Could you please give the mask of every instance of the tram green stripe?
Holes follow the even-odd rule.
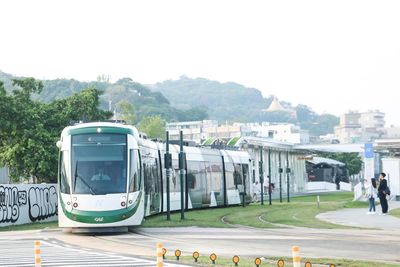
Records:
[[[111,223],[121,221],[127,219],[135,214],[139,206],[142,192],[140,192],[134,204],[127,208],[117,210],[103,211],[88,211],[74,210],[74,209],[70,212],[66,210],[64,203],[61,198],[61,204],[63,212],[68,218],[74,221],[81,222],[81,223],[100,224]]]
[[[70,129],[68,132],[69,135],[85,134],[92,133],[98,133],[97,130],[99,128],[101,129],[101,133],[106,133],[125,134],[129,134],[133,135],[134,133],[132,129],[126,128],[112,127],[104,126],[101,126],[97,127],[89,127],[73,129]]]

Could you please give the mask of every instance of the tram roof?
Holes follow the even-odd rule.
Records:
[[[112,128],[112,131],[116,133],[121,130],[121,133],[129,133],[135,136],[135,137],[139,137],[139,134],[137,130],[134,126],[122,124],[118,122],[89,122],[87,123],[79,123],[72,126],[69,126],[65,128],[62,132],[62,136],[70,134],[75,134],[84,133],[86,129],[90,129],[94,131],[95,132],[100,132],[95,128],[100,128],[102,132],[109,132]],[[104,129],[107,131],[103,131]]]

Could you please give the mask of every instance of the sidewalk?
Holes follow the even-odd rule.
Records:
[[[400,230],[400,218],[388,215],[385,216],[381,215],[381,208],[379,204],[376,208],[377,212],[378,213],[369,215],[367,214],[368,208],[345,209],[329,212],[318,214],[316,217],[321,220],[336,224],[346,225],[348,226],[366,228],[374,228],[388,230]],[[389,201],[389,211],[396,208],[400,208],[400,201]]]

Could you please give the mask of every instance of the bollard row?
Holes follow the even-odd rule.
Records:
[[[165,258],[167,251],[165,248],[163,248],[161,243],[157,243],[157,267],[163,267],[163,260]],[[300,267],[301,263],[300,250],[298,246],[292,246],[293,267]],[[232,257],[232,261],[235,265],[239,267],[240,257],[236,255]],[[214,252],[209,257],[212,264],[216,264],[217,256]],[[199,252],[195,251],[192,255],[195,263],[197,263],[200,256]],[[253,261],[256,267],[260,267],[262,264],[261,258],[257,258]],[[181,250],[177,249],[174,254],[178,262],[182,254]],[[279,259],[277,262],[277,267],[284,267],[285,263],[283,259]],[[312,262],[307,261],[304,266],[307,267],[312,267]],[[336,264],[330,264],[329,267],[336,267]],[[35,267],[40,267],[40,265],[35,265]],[[35,244],[35,252],[36,250],[36,242]],[[39,250],[39,258],[40,256],[40,248]],[[36,260],[36,253],[35,258]],[[39,244],[40,246],[40,241]]]

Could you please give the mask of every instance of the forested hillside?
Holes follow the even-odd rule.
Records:
[[[264,98],[259,90],[231,82],[223,83],[202,78],[193,79],[183,76],[177,80],[169,80],[152,85],[145,86],[128,78],[123,78],[112,84],[102,76],[97,81],[89,82],[83,82],[71,79],[42,80],[44,87],[42,93],[33,97],[38,100],[47,103],[56,99],[62,99],[81,91],[86,88],[95,88],[103,92],[100,98],[100,108],[108,110],[111,105],[111,111],[115,109],[120,112],[122,102],[132,104],[135,122],[139,122],[147,116],[159,116],[167,122],[212,119],[222,122],[288,122],[298,124],[304,129],[308,129],[312,135],[320,135],[334,132],[333,128],[340,120],[335,116],[328,114],[319,115],[310,108],[304,105],[292,106],[289,102],[280,101],[284,108],[292,112],[265,112],[273,99],[272,96]],[[7,91],[12,91],[11,79],[16,77],[0,71],[0,79],[4,84]]]
[[[150,90],[161,92],[170,102],[173,106],[178,108],[197,107],[205,108],[209,114],[209,118],[217,120],[221,122],[227,121],[250,122],[288,122],[300,124],[303,129],[308,129],[314,135],[320,135],[333,132],[333,127],[339,123],[339,119],[335,116],[328,114],[320,115],[314,112],[311,108],[304,105],[292,106],[289,102],[280,101],[284,108],[293,112],[265,112],[273,99],[272,96],[264,98],[259,90],[252,88],[248,88],[242,85],[232,82],[222,83],[201,78],[193,79],[183,76],[176,80],[169,80],[149,86]]]
[[[171,106],[168,100],[159,92],[153,92],[146,87],[128,78],[123,78],[114,83],[101,80],[90,82],[83,82],[72,79],[66,79],[46,80],[42,81],[44,86],[41,93],[34,95],[34,99],[42,101],[46,103],[50,102],[56,99],[63,99],[81,91],[87,88],[94,88],[103,92],[100,98],[100,108],[108,110],[110,105],[112,111],[115,109],[120,112],[118,103],[125,101],[132,104],[137,122],[141,121],[144,117],[158,115],[167,121],[203,120],[208,117],[206,110],[199,108],[178,109]],[[10,92],[13,89],[11,81],[12,78],[18,78],[0,71],[0,80],[4,82],[5,89]]]

